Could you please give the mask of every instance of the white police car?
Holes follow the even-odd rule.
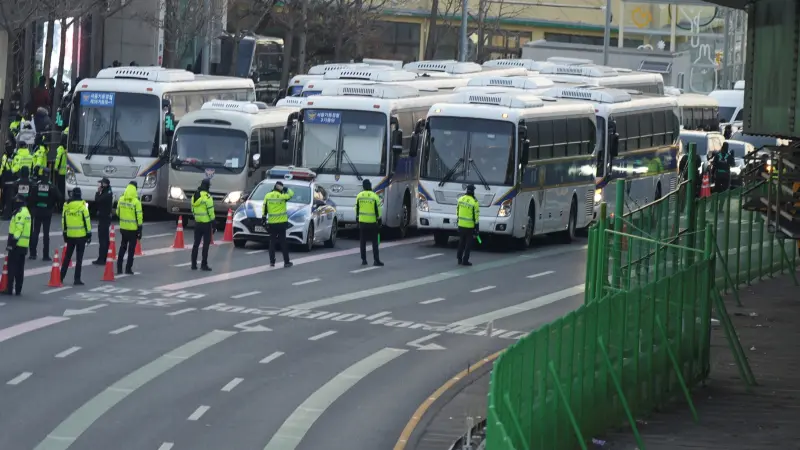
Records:
[[[242,248],[249,241],[267,242],[270,236],[262,223],[263,204],[265,195],[274,189],[275,182],[280,181],[295,193],[287,203],[287,211],[289,226],[285,235],[289,244],[300,244],[305,251],[311,251],[315,244],[322,244],[330,248],[335,246],[338,227],[335,204],[331,201],[326,190],[315,183],[316,174],[309,169],[281,166],[276,166],[267,172],[266,178],[257,185],[244,203],[236,209],[233,219],[233,242],[235,247]]]

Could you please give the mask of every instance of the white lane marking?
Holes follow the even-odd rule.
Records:
[[[383,311],[369,316],[364,319],[368,321],[374,320],[387,315],[391,314],[391,311]]]
[[[487,286],[480,288],[469,291],[472,293],[478,293],[490,290],[495,288],[497,286]]]
[[[292,283],[292,285],[297,286],[308,284],[309,284],[320,281],[320,279],[318,278],[312,278],[314,279],[310,279],[302,281]]]
[[[264,364],[266,364],[270,362],[275,360],[281,356],[284,355],[284,352],[280,352],[278,351],[271,354],[259,361],[259,363]]]
[[[446,299],[444,298],[434,298],[436,299],[432,299],[424,301],[418,302],[423,305],[431,304],[443,301]]]
[[[196,421],[200,419],[210,408],[210,406],[203,405],[199,407],[187,418],[187,420],[192,421]]]
[[[231,296],[232,299],[237,299],[246,297],[260,294],[262,292],[260,291],[250,291],[252,292],[248,292]]]
[[[8,385],[17,385],[23,382],[29,378],[32,374],[31,372],[24,372],[7,382]]]
[[[0,343],[19,336],[28,333],[65,321],[70,320],[69,317],[63,317],[47,316],[14,325],[0,330]]]
[[[118,279],[127,277],[132,276],[131,274],[120,274],[115,276],[117,280]],[[139,272],[134,272],[133,275],[141,275],[140,274]]]
[[[262,249],[261,250],[257,250],[251,251],[246,252],[246,254],[256,254],[266,252],[266,250]]]
[[[158,234],[150,235],[145,235],[141,238],[144,239],[149,239],[163,237],[172,236],[175,234],[173,233],[162,233]]]
[[[54,356],[57,358],[64,358],[80,350],[82,348],[77,346],[74,346],[70,348],[59,353]]]
[[[112,334],[117,335],[136,328],[139,326],[137,325],[128,325],[109,332],[109,334]]]
[[[349,272],[355,274],[369,271],[378,269],[380,267],[375,266],[371,266],[373,267],[369,267],[355,270]]]
[[[269,441],[263,450],[295,450],[313,425],[335,401],[361,380],[376,370],[408,351],[404,349],[385,348],[356,363],[334,377],[305,400],[285,421]]]
[[[62,286],[64,287],[56,288],[52,289],[41,292],[41,295],[46,295],[59,292],[70,289],[73,287],[71,286]]]
[[[173,267],[186,267],[191,265],[191,262],[186,262],[188,263],[183,263],[174,265]]]
[[[331,330],[326,332],[313,336],[308,339],[310,341],[316,341],[332,335],[337,333],[337,331]]]
[[[4,306],[7,304],[4,302],[0,302],[0,306]]]
[[[443,255],[443,253],[435,253],[433,254],[427,255],[415,258],[415,259],[419,260],[423,260],[432,258]]]
[[[243,378],[234,378],[221,389],[222,392],[229,392],[231,391],[243,381]]]
[[[173,448],[174,444],[175,443],[168,442],[164,442],[159,446],[158,450],[170,450]]]
[[[179,315],[196,310],[196,308],[186,308],[184,309],[172,312],[165,314],[168,316],[175,316]]]
[[[544,276],[555,273],[553,272],[555,271],[547,271],[539,273],[530,275],[525,278],[527,278],[531,279],[536,278],[543,276]]]
[[[529,311],[583,293],[585,289],[585,285],[578,285],[563,290],[545,295],[513,306],[507,307],[466,319],[455,322],[450,326],[475,326]]]

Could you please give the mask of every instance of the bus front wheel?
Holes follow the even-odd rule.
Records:
[[[449,241],[449,234],[445,232],[435,232],[433,233],[434,241],[435,245],[441,247],[445,247],[448,245]]]
[[[535,213],[535,209],[532,207],[529,212],[525,229],[525,233],[523,237],[517,239],[517,247],[521,250],[525,250],[529,248],[532,244],[533,235],[535,222],[534,221]]]

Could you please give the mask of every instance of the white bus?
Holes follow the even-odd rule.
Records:
[[[286,93],[286,97],[300,96],[305,84],[313,80],[319,80],[323,78],[324,74],[330,71],[336,71],[351,68],[371,68],[376,71],[387,70],[395,70],[392,66],[382,63],[377,62],[372,64],[366,63],[338,63],[324,64],[313,66],[309,69],[307,74],[300,74],[295,76],[289,80]]]
[[[461,93],[457,100],[433,105],[425,121],[419,124],[415,132],[421,142],[420,163],[420,179],[417,195],[417,212],[420,229],[433,230],[437,245],[446,245],[450,235],[457,232],[457,201],[469,183],[476,186],[475,196],[481,207],[480,233],[513,238],[519,247],[528,248],[534,235],[561,232],[568,242],[574,237],[576,228],[586,228],[593,219],[593,201],[595,186],[594,159],[596,132],[594,107],[589,103],[544,99],[527,93],[506,91],[495,93]]]
[[[168,183],[168,170],[165,165],[174,126],[187,113],[201,108],[204,103],[217,99],[228,100],[255,101],[254,83],[251,79],[195,75],[191,72],[157,67],[118,67],[101,70],[95,78],[81,80],[76,87],[70,118],[66,183],[67,191],[76,187],[82,188],[86,201],[93,202],[93,196],[88,194],[95,191],[100,178],[107,177],[116,192],[121,193],[129,182],[135,180],[138,184],[142,205],[166,209]]]
[[[452,94],[443,94],[436,92],[421,92],[409,86],[365,85],[354,84],[330,87],[319,96],[305,98],[305,106],[297,113],[289,116],[283,145],[293,149],[295,165],[309,168],[318,174],[317,181],[329,192],[337,207],[337,217],[340,225],[356,224],[354,207],[356,195],[362,190],[362,180],[370,179],[373,189],[383,200],[383,223],[402,237],[407,233],[409,227],[416,225],[415,212],[412,208],[417,178],[417,149],[411,146],[411,136],[415,121],[425,118],[431,105],[450,98]]]
[[[707,95],[688,93],[675,96],[678,101],[680,116],[680,122],[683,129],[690,130],[697,130],[716,131],[720,129],[719,106],[717,100]]]
[[[610,212],[615,209],[616,179],[628,180],[625,196],[625,211],[636,209],[674,190],[677,186],[678,175],[677,171],[680,128],[678,104],[675,97],[634,95],[622,90],[584,87],[570,88],[557,87],[544,94],[549,97],[587,101],[595,106],[597,127],[597,146],[595,154],[597,186],[593,203],[607,202]]]
[[[743,121],[744,105],[745,82],[742,80],[735,82],[734,89],[730,90],[725,89],[712,91],[708,95],[716,100],[719,104],[720,118],[720,123],[725,124]]]
[[[598,65],[558,64],[550,64],[542,67],[538,74],[552,79],[557,82],[570,83],[626,90],[636,90],[642,93],[664,95],[664,84],[662,74],[635,72],[627,70]]]
[[[426,77],[436,77],[441,78],[445,77],[470,78],[489,75],[498,76],[524,76],[530,74],[524,67],[514,66],[510,67],[506,66],[482,66],[472,62],[460,62],[452,60],[430,60],[428,61],[420,61],[409,63],[403,66],[403,70],[410,71]]]
[[[212,180],[210,194],[214,201],[218,220],[224,221],[229,209],[235,210],[256,185],[264,178],[271,167],[290,165],[292,161],[292,153],[281,146],[283,131],[288,115],[300,109],[296,107],[267,107],[263,103],[217,100],[205,103],[200,110],[187,114],[176,128],[169,158],[169,184],[167,208],[172,215],[183,215],[185,223],[191,216],[191,198],[203,178]]]

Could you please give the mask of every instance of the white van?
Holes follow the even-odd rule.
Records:
[[[743,121],[744,91],[745,86],[744,81],[737,81],[733,90],[715,90],[708,94],[708,95],[716,100],[719,104],[719,116],[722,126],[729,123],[738,122]]]

